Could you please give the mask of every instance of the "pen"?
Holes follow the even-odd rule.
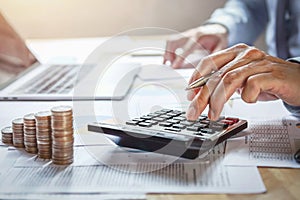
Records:
[[[201,77],[187,86],[188,87],[184,90],[190,90],[204,86],[211,77],[216,71],[212,71],[212,72],[206,75]]]

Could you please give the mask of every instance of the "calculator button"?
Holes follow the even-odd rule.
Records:
[[[153,118],[150,116],[143,116],[139,118],[142,118],[140,119],[150,120]]]
[[[204,124],[208,124],[213,123],[209,120],[201,120],[200,123]]]
[[[205,116],[199,116],[198,120],[199,119],[200,120],[204,120],[208,118]]]
[[[229,125],[229,126],[234,124],[234,122],[229,120],[223,119],[225,120],[221,120],[220,122],[225,124]]]
[[[161,118],[167,119],[171,119],[172,117],[173,116],[165,115],[160,115]]]
[[[172,125],[172,123],[165,122],[161,122],[160,124],[159,122],[159,126],[167,127],[171,127]]]
[[[186,118],[181,116],[178,116],[173,118],[174,120],[178,120],[181,121],[186,120]]]
[[[190,126],[194,124],[194,122],[188,121],[183,121],[179,123],[186,126]]]
[[[205,129],[201,129],[201,133],[210,134],[216,133],[215,132],[215,131],[209,128],[203,128]]]
[[[161,115],[167,113],[162,111],[161,111],[157,111],[153,113],[156,114]]]
[[[185,129],[187,127],[181,124],[175,124],[171,127],[181,129]]]
[[[165,119],[160,117],[156,117],[151,120],[153,120],[159,122],[161,122],[165,120]]]
[[[201,128],[207,128],[209,126],[207,124],[197,123],[196,122],[193,126]]]
[[[126,121],[126,124],[129,125],[137,125],[138,123],[139,122],[135,121],[129,120],[131,121]]]
[[[173,124],[176,124],[180,122],[180,120],[168,119],[170,120],[165,121]]]
[[[171,117],[175,117],[179,115],[180,114],[172,113],[167,113],[166,115]]]
[[[161,111],[166,113],[171,112],[174,110],[168,109],[162,109]]]
[[[150,113],[148,114],[147,115],[147,116],[154,117],[160,116],[158,115],[160,114]]]
[[[177,110],[172,110],[173,113],[178,113],[179,114],[183,113],[183,111]]]
[[[178,116],[186,118],[186,114],[183,114],[183,113]]]
[[[191,131],[195,131],[196,132],[200,130],[200,128],[195,126],[190,126],[192,127],[187,127],[187,130]]]
[[[225,120],[234,121],[232,122],[236,123],[240,120],[237,118],[226,117]]]
[[[225,123],[217,122],[216,125],[221,126],[222,126],[223,129],[226,129],[229,125]]]
[[[181,129],[169,127],[170,128],[168,128],[163,129],[169,131],[180,132],[181,130]]]
[[[141,122],[137,124],[140,126],[145,127],[151,127],[153,125],[150,123],[145,122]]]
[[[134,119],[131,120],[133,121],[140,122],[144,122],[146,120],[138,118],[134,118]]]
[[[153,120],[148,120],[144,121],[147,123],[151,123],[151,125],[155,125],[159,123],[158,122]]]

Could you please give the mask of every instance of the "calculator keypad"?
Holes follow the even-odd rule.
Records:
[[[222,132],[239,121],[239,118],[225,117],[221,117],[216,121],[210,121],[206,115],[201,115],[196,121],[191,121],[187,120],[185,116],[185,112],[180,111],[176,110],[167,109],[163,109],[131,120],[126,121],[125,125],[139,127],[148,128],[167,131],[176,134],[180,133],[184,134],[193,135],[196,137],[207,138],[211,135]]]

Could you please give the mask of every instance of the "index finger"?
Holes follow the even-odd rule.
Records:
[[[188,39],[187,37],[181,37],[181,35],[176,35],[178,36],[172,36],[174,37],[166,41],[166,47],[165,52],[163,58],[163,64],[164,64],[168,61],[170,61],[172,64],[176,58],[176,52],[175,54],[176,49],[180,48],[180,47],[184,46],[184,45]]]

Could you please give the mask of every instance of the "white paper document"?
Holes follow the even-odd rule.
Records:
[[[300,168],[300,165],[294,159],[294,154],[300,147],[300,120],[292,117],[277,120],[251,121],[249,122],[250,126],[247,131],[249,134],[240,138],[229,140],[227,143],[226,155],[224,165],[247,166],[251,165],[256,166],[285,167]]]
[[[51,200],[55,199],[64,200],[83,200],[81,199],[88,200],[121,200],[119,199],[126,200],[145,200],[147,195],[143,194],[117,194],[111,193],[107,194],[99,193],[84,193],[66,194],[46,193],[30,193],[32,194],[26,193],[22,193],[16,194],[12,193],[10,194],[0,194],[0,198],[3,199],[10,200],[8,199],[17,200],[15,199],[30,200],[37,199],[42,200],[40,199],[47,200]]]
[[[180,163],[170,165],[160,170],[147,173],[129,173],[114,169],[120,167],[125,168],[144,169],[151,170],[151,167],[156,167],[164,164],[159,163],[155,164],[132,164],[114,165],[110,167],[105,165],[77,167],[73,166],[66,167],[50,166],[40,168],[20,167],[12,168],[6,176],[2,178],[0,193],[92,193],[96,192],[105,193],[135,193],[139,192],[150,193],[258,193],[266,191],[261,181],[252,181],[255,179],[260,179],[256,168],[252,167],[225,167],[221,169],[211,169],[210,166]]]
[[[17,159],[15,165],[7,172],[1,176],[0,193],[4,195],[8,193],[16,194],[21,193],[37,194],[42,193],[56,193],[60,194],[75,193],[181,193],[258,193],[265,192],[266,190],[256,167],[223,166],[223,162],[225,145],[220,145],[205,158],[193,160],[180,159],[170,162],[173,157],[164,155],[134,151],[128,151],[112,145],[100,145],[98,146],[81,146],[75,147],[74,158],[75,162],[68,166],[61,166],[53,165],[50,161],[37,159],[36,156],[21,152],[21,156]],[[12,156],[18,152],[20,155],[20,150],[11,149],[8,153]]]

